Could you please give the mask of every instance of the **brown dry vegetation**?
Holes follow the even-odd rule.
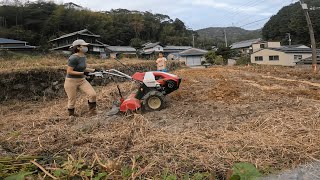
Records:
[[[9,58],[1,58],[0,56],[0,72],[7,72],[20,70],[25,70],[37,68],[57,68],[57,69],[66,67],[66,65],[68,57],[65,57],[61,55],[40,55],[38,56],[25,56],[17,58],[18,59],[13,58],[7,59]],[[113,65],[118,63],[114,60],[110,59],[100,59],[93,56],[89,56],[87,60],[88,65],[91,66],[108,66]],[[145,61],[137,59],[122,59],[121,61],[125,63],[132,63],[136,64],[145,62]]]
[[[65,109],[66,98],[45,102],[7,102],[1,105],[0,112],[1,141],[0,152],[1,156],[15,155],[65,156],[69,154],[76,156],[83,155],[90,162],[97,157],[109,162],[107,169],[117,172],[121,171],[117,164],[133,166],[142,171],[139,177],[160,177],[164,170],[181,176],[186,173],[192,174],[196,172],[226,173],[235,162],[249,162],[255,164],[262,172],[267,173],[295,167],[299,164],[303,164],[320,159],[319,145],[320,141],[320,88],[316,78],[310,84],[309,72],[294,73],[294,69],[283,68],[261,67],[257,70],[250,67],[232,68],[219,67],[204,69],[183,69],[173,72],[183,78],[181,89],[168,96],[166,108],[162,111],[112,117],[107,117],[103,114],[92,118],[87,115],[86,97],[79,96],[77,111],[82,116],[73,120],[67,118]],[[114,83],[107,86],[97,88],[100,110],[107,111],[111,106],[116,88]],[[129,93],[134,86],[130,82],[119,85]],[[53,166],[42,164],[46,168]]]

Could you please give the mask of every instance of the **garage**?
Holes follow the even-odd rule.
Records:
[[[187,56],[186,59],[186,65],[191,66],[200,66],[201,64],[201,58],[203,57],[199,56]]]
[[[200,49],[195,48],[191,48],[191,49],[186,50],[179,53],[180,57],[181,55],[181,60],[185,61],[186,65],[189,66],[199,66],[201,65],[201,61],[204,61],[205,59],[205,54],[209,52],[208,51]]]

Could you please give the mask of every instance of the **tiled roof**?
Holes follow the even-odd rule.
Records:
[[[1,49],[34,49],[37,47],[33,46],[25,45],[27,46],[9,46],[5,47],[7,46],[1,47],[0,48]]]
[[[208,53],[208,51],[196,48],[193,48],[186,50],[179,53],[181,56],[196,55],[206,55],[204,54]]]
[[[284,48],[310,48],[305,45],[301,44],[296,44],[298,45],[291,45],[281,46]]]
[[[3,38],[0,38],[0,44],[24,44],[28,42],[16,40]]]
[[[253,46],[251,45],[259,42],[263,40],[259,38],[260,39],[255,39],[243,41],[234,43],[231,45],[231,49],[236,49],[248,47]]]
[[[148,44],[144,47],[145,49],[152,48],[160,44],[160,42],[155,42],[157,43],[150,43]]]
[[[288,53],[312,53],[312,49],[310,48],[265,48],[268,49],[278,51]],[[320,49],[317,49],[317,52],[320,52]]]
[[[100,37],[100,35],[96,35],[91,32],[87,29],[82,29],[84,30],[77,31],[72,33],[66,34],[55,39],[50,40],[49,42],[55,41],[61,39],[72,36],[79,34],[83,35],[90,36]]]
[[[185,50],[193,48],[190,46],[167,46],[163,48],[165,49],[163,50]]]
[[[106,48],[113,52],[136,52],[136,49],[132,47],[128,46],[109,46]]]

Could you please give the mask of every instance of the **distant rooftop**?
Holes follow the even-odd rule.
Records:
[[[196,48],[190,48],[192,49],[188,49],[179,53],[181,56],[185,56],[200,55],[206,55],[204,54],[208,53],[208,51]]]
[[[283,47],[281,48],[265,48],[267,49],[276,50],[274,51],[279,51],[287,53],[312,53],[312,49],[310,48],[285,48],[287,47],[283,48]],[[317,52],[320,52],[320,49],[317,49]]]
[[[24,44],[28,42],[16,40],[12,39],[0,38],[0,44]]]
[[[231,49],[236,49],[248,47],[253,46],[251,45],[259,42],[263,40],[260,38],[258,39],[254,39],[238,42],[234,43],[231,45]]]
[[[291,45],[281,46],[284,48],[311,48],[307,46],[302,44],[298,44],[296,45]]]
[[[66,34],[62,36],[61,36],[58,38],[50,40],[49,42],[55,41],[61,39],[72,36],[79,34],[81,35],[92,36],[99,38],[101,36],[99,35],[94,34],[87,29],[82,29],[84,30],[77,31],[72,33]]]
[[[24,46],[8,46],[0,47],[0,49],[33,49],[37,48],[34,46],[26,45]]]
[[[191,46],[168,46],[164,47],[164,50],[186,50],[192,48]]]
[[[128,46],[109,46],[106,48],[113,52],[136,52],[136,49],[132,47]]]
[[[147,49],[152,48],[160,44],[160,42],[155,42],[157,43],[151,43],[145,44],[145,47],[143,48]]]

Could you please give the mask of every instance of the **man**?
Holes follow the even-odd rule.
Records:
[[[163,56],[163,52],[159,52],[159,57],[156,61],[157,65],[157,71],[167,72],[167,68],[166,67],[167,63],[167,59]]]

